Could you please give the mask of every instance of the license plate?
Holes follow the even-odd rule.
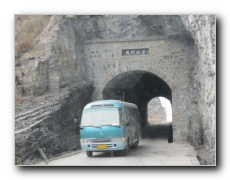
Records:
[[[97,145],[97,148],[100,149],[106,149],[107,147],[107,145],[103,144]]]

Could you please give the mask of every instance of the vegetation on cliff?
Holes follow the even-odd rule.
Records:
[[[34,40],[42,31],[47,24],[49,23],[50,15],[15,15],[15,56],[16,58],[20,57],[20,55],[32,49],[33,48]]]

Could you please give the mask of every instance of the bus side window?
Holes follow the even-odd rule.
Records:
[[[127,108],[124,108],[124,112],[123,116],[124,118],[124,122],[127,122],[129,118],[129,113]]]
[[[134,124],[135,122],[135,109],[130,109],[130,115],[131,123]]]
[[[130,121],[131,124],[133,121],[131,108],[127,108],[126,111],[127,109],[126,114],[127,118],[126,121]]]

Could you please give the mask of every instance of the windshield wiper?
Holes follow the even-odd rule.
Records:
[[[120,127],[120,125],[116,124],[104,124],[100,126],[111,126]]]
[[[85,126],[81,126],[81,128],[84,127],[90,127],[101,128],[101,126],[89,125],[83,125]]]

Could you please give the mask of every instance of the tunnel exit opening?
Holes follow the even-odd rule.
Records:
[[[172,142],[172,110],[170,101],[163,97],[156,97],[149,101],[147,109],[148,111],[148,125],[144,127],[144,136],[150,138],[161,138],[168,139],[169,142]]]
[[[158,97],[162,97],[166,98],[170,102],[172,102],[172,98],[171,89],[167,83],[162,79],[156,75],[152,73],[144,71],[134,70],[136,71],[130,71],[120,74],[116,76],[111,80],[107,83],[102,92],[103,99],[110,99],[121,100],[132,103],[136,104],[138,106],[140,113],[142,131],[143,137],[152,137],[152,132],[148,122],[148,103],[154,98]]]
[[[172,122],[172,109],[171,104],[169,100],[163,97],[156,97],[149,101],[148,106],[148,124],[164,123],[168,123]]]

